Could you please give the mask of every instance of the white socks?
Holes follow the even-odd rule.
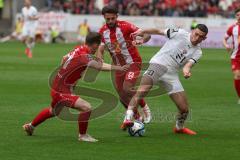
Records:
[[[35,44],[34,40],[33,42],[28,43],[30,42],[26,42],[27,49],[28,48],[32,50],[33,47],[34,49]]]
[[[184,128],[184,124],[188,116],[188,112],[184,112],[186,113],[179,113],[177,116],[176,124],[176,128],[179,130]]]
[[[133,114],[134,114],[133,110],[129,110],[129,108],[126,112],[126,114],[124,120],[124,121],[127,120],[132,120]]]

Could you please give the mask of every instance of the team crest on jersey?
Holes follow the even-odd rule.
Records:
[[[119,43],[117,41],[115,44],[115,51],[116,53],[120,53],[121,52],[121,48]]]
[[[134,72],[128,72],[127,78],[128,80],[132,80],[134,78],[135,74]]]

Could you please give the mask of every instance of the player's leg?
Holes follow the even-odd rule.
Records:
[[[123,73],[115,72],[114,87],[116,90],[119,96],[120,100],[120,101],[127,110],[128,105],[127,101],[126,103],[124,96],[125,97],[123,90],[123,84],[125,76],[125,74]]]
[[[184,91],[180,91],[182,92],[178,92],[170,94],[170,96],[173,101],[176,105],[179,111],[177,116],[176,119],[176,127],[174,128],[174,132],[177,133],[182,133],[191,135],[195,135],[197,133],[189,129],[184,127],[184,124],[188,116],[189,111],[189,107],[186,95]]]
[[[92,108],[90,104],[89,102],[88,104],[88,102],[84,100],[79,97],[74,104],[75,105],[71,107],[79,111],[80,111],[79,117],[78,118],[79,134],[79,139],[80,141],[97,142],[98,140],[92,137],[88,134],[87,135],[88,123],[89,119],[91,115],[91,108]]]
[[[128,107],[129,101],[127,101],[127,96],[124,92],[123,88],[123,84],[125,79],[125,73],[116,72],[115,74],[114,85],[115,88],[119,96],[119,99],[122,104],[125,108],[126,110]],[[135,109],[134,112],[134,117],[137,119],[141,119],[141,117],[137,109]]]
[[[35,38],[31,36],[30,35],[27,39],[25,45],[26,43],[26,52],[28,56],[28,58],[32,58],[32,52],[35,45]]]
[[[52,99],[51,106],[51,107],[44,108],[44,109],[40,111],[36,117],[29,123],[26,123],[23,127],[23,128],[27,133],[28,135],[32,135],[35,128],[46,120],[55,116],[59,114],[65,105],[64,98],[63,100],[61,95],[56,92],[52,91],[51,94]]]
[[[238,104],[240,104],[240,60],[236,59],[232,59],[232,69],[234,77],[234,86],[238,96],[239,100],[238,99]]]
[[[234,85],[236,92],[238,96],[238,104],[240,104],[240,60],[236,59],[232,59],[231,62],[231,66],[234,78]]]
[[[133,120],[133,111],[135,107],[136,109],[138,105],[140,100],[146,96],[151,89],[153,85],[153,81],[151,77],[147,76],[143,76],[139,87],[135,95],[132,97],[128,107],[128,109],[125,116],[123,124],[121,126],[122,129],[124,130],[128,127],[133,125],[132,118]]]
[[[127,73],[126,74],[125,79],[123,83],[123,89],[125,97],[125,100],[127,103],[128,104],[133,96],[134,94],[135,96],[136,91],[135,86],[136,88],[136,83],[138,79],[139,75],[141,71],[141,67],[139,66],[142,64],[135,63],[131,65]],[[145,102],[144,98],[138,100],[138,104],[140,105],[143,110],[144,116],[144,121],[145,123],[149,123],[151,119],[151,112],[149,107]]]
[[[23,129],[26,131],[27,135],[31,136],[33,134],[35,127],[36,127],[42,123],[46,120],[55,116],[54,115],[52,112],[52,108],[51,107],[47,107],[47,108],[42,109],[34,119],[29,123],[27,123],[23,125]]]
[[[25,42],[26,46],[26,50],[25,51],[28,57],[28,58],[32,58],[32,53],[33,49],[35,46],[35,32],[36,28],[33,26],[28,26],[27,29],[27,38]]]
[[[29,47],[29,27],[25,25],[23,27],[21,40],[26,46],[25,51],[25,53],[30,59],[31,55]]]
[[[26,123],[23,127],[23,128],[27,133],[28,135],[32,135],[35,128],[46,120],[55,116],[59,115],[63,108],[63,107],[67,105],[65,104],[72,104],[71,101],[68,103],[68,101],[66,101],[70,99],[68,99],[66,100],[64,96],[63,96],[59,93],[52,90],[51,93],[52,100],[51,105],[50,107],[45,108],[39,112],[37,116],[29,123]],[[77,100],[77,98],[73,99],[76,100]]]
[[[237,93],[239,100],[238,99],[238,104],[240,104],[240,70],[235,70],[233,71],[234,77],[234,83],[235,89]]]
[[[124,89],[124,85],[126,74],[121,72],[122,73],[116,72],[115,75],[115,81],[114,86],[116,90],[119,95],[119,97],[120,101],[125,108],[126,110],[128,107],[128,105],[130,101],[130,99],[132,96],[132,94],[130,98],[129,98],[127,94],[125,93],[123,87]],[[137,109],[136,107],[134,110],[134,117],[137,121],[138,120],[142,121],[142,118],[140,114]]]

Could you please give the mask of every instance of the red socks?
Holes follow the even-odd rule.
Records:
[[[90,117],[91,113],[91,111],[87,111],[89,112],[84,112],[80,113],[78,118],[79,132],[81,134],[86,134],[88,126],[88,121]]]
[[[235,79],[234,82],[235,87],[238,97],[240,97],[240,80],[239,79]]]
[[[146,104],[145,100],[144,99],[140,99],[139,104],[141,107],[142,108],[144,108]]]
[[[120,97],[120,101],[125,108],[126,109],[128,109],[128,105],[122,100],[121,99]]]
[[[34,126],[35,127],[43,122],[47,119],[53,117],[52,112],[51,114],[50,108],[46,108],[42,110],[34,119],[31,123],[33,127]]]
[[[86,133],[88,126],[88,121],[90,117],[91,113],[91,111],[87,111],[89,112],[84,112],[80,113],[78,118],[79,132],[81,134],[86,134]],[[47,119],[53,117],[52,112],[51,114],[50,108],[46,108],[44,109],[36,116],[32,122],[31,121],[32,126],[36,127],[37,126],[43,122]]]

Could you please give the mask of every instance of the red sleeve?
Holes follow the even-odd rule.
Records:
[[[127,27],[127,31],[128,29],[130,33],[136,32],[139,28],[133,24],[129,23],[130,22],[125,22]]]
[[[233,25],[228,28],[226,33],[229,37],[232,36],[234,25]]]

